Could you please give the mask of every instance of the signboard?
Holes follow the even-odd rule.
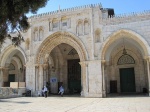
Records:
[[[57,78],[55,77],[51,78],[50,77],[50,82],[53,83],[57,83]]]

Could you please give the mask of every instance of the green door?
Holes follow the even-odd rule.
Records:
[[[76,93],[74,92],[79,93],[81,92],[81,67],[79,63],[81,61],[78,59],[74,59],[72,60],[68,60],[68,87],[70,91],[70,93]]]
[[[135,92],[135,79],[134,68],[124,68],[120,69],[120,80],[121,92],[126,92],[127,93],[131,92]]]

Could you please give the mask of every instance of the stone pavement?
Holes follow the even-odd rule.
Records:
[[[119,97],[99,98],[89,98],[65,96],[64,97],[56,96],[51,96],[46,98],[42,97],[24,97],[5,99],[0,99],[0,112],[150,112],[150,97],[146,96],[135,96]]]

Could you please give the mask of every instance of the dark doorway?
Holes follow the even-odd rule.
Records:
[[[8,81],[11,82],[15,82],[15,74],[9,74],[9,76]]]
[[[110,93],[117,93],[117,80],[111,80],[110,83]]]
[[[15,82],[15,74],[9,74],[8,82]]]
[[[8,82],[4,82],[4,87],[10,87],[10,82],[15,82],[15,74],[9,74],[8,78]]]
[[[135,79],[134,68],[121,68],[120,71],[120,80],[121,92],[126,93],[136,92],[135,91]]]
[[[81,91],[81,67],[79,63],[81,61],[78,59],[74,59],[72,60],[68,60],[68,86],[70,93],[80,93]]]

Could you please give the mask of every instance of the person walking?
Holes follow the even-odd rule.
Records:
[[[62,98],[63,97],[64,89],[62,85],[61,85],[59,89],[59,93],[57,94],[61,94]]]
[[[44,95],[46,99],[47,97],[47,88],[48,87],[44,86]]]

